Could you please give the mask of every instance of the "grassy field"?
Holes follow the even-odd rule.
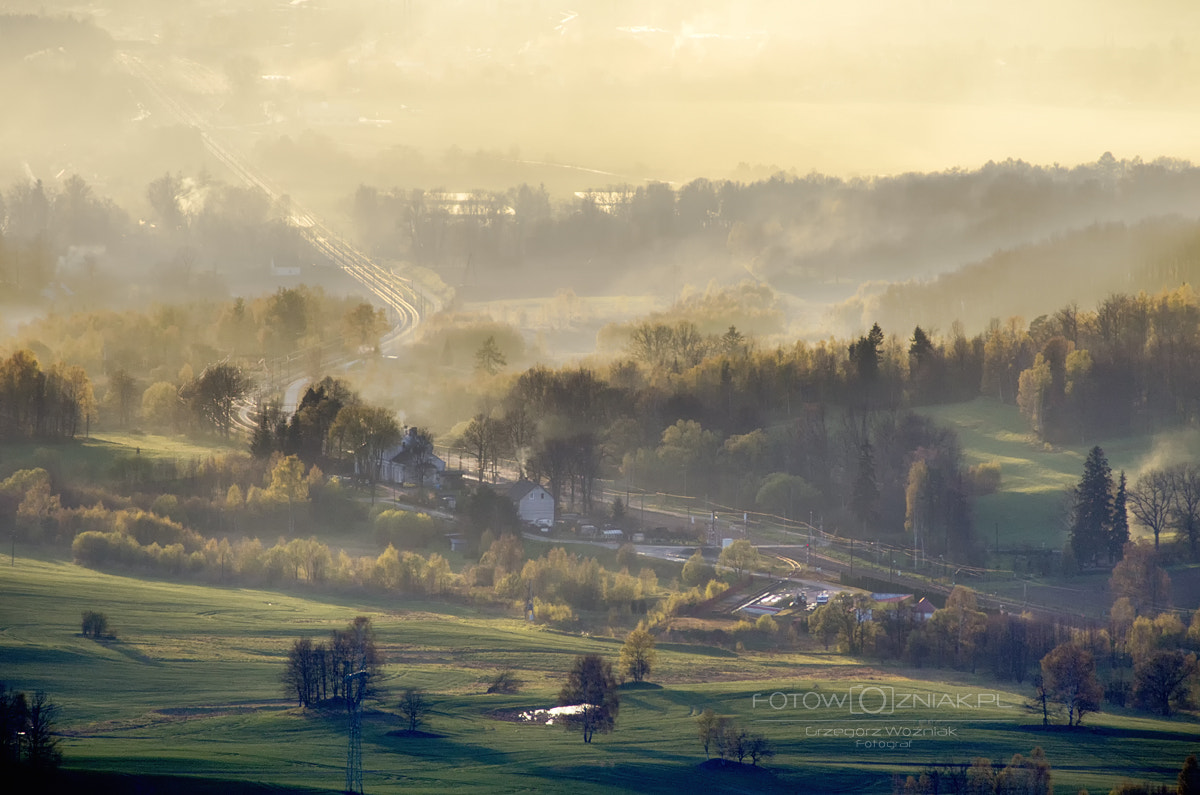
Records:
[[[366,791],[580,792],[757,791],[890,792],[890,774],[917,772],[932,762],[965,761],[980,754],[1000,760],[1044,746],[1060,791],[1106,792],[1122,777],[1172,780],[1184,757],[1200,747],[1200,726],[1190,716],[1161,721],[1130,715],[1095,715],[1083,731],[1040,731],[1019,707],[1025,693],[962,674],[947,673],[945,682],[927,681],[913,671],[881,670],[830,654],[738,653],[714,647],[662,644],[654,686],[625,690],[616,732],[585,746],[578,736],[550,727],[496,719],[497,711],[550,706],[574,655],[594,651],[615,660],[620,641],[532,628],[511,615],[465,605],[379,598],[368,594],[337,596],[184,585],[98,573],[62,560],[22,558],[0,570],[0,677],[21,690],[46,689],[62,707],[60,723],[68,766],[95,770],[212,777],[327,790],[340,789],[344,773],[344,719],[340,714],[297,710],[277,682],[285,652],[294,637],[326,634],[360,614],[371,615],[386,664],[382,685],[391,696],[374,705],[365,718],[363,747]],[[692,716],[708,705],[769,736],[779,752],[766,772],[705,770]],[[868,684],[936,698],[973,699],[978,692],[997,693],[996,703],[969,710],[921,706],[886,717],[855,714],[836,702]],[[401,688],[424,687],[437,703],[426,729],[439,737],[398,737],[394,705]],[[910,745],[866,746],[867,738],[813,736],[817,729],[921,730],[954,728],[955,736],[909,738]],[[118,639],[99,643],[79,636],[79,615],[84,608],[105,611]],[[517,695],[485,695],[487,677],[511,665],[527,683]],[[773,709],[766,699],[777,691],[826,706]]]
[[[204,441],[195,441],[183,436],[170,436],[115,431],[94,433],[88,438],[79,438],[56,444],[7,443],[0,448],[0,478],[18,469],[34,467],[56,469],[72,482],[92,482],[109,480],[117,463],[124,459],[141,456],[152,462],[175,463],[181,467],[191,461],[231,452],[246,451],[246,442],[241,436],[233,436],[226,440],[214,437]]]
[[[1066,540],[1063,518],[1066,504],[1066,490],[1078,483],[1088,451],[1094,443],[1074,446],[1047,446],[1035,439],[1017,408],[982,398],[969,402],[921,410],[926,414],[953,428],[958,434],[968,464],[1000,463],[1002,479],[1000,491],[974,501],[976,528],[991,549],[998,533],[1001,548],[1023,546],[1061,548]],[[1200,451],[1200,439],[1189,433],[1172,433],[1159,436],[1141,435],[1099,441],[1115,474],[1124,469],[1131,486],[1143,468],[1171,463],[1185,455],[1194,458]],[[1130,528],[1135,535],[1144,532],[1139,526]]]

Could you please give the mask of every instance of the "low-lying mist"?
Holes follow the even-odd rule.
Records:
[[[1183,158],[1200,157],[1191,129],[1200,107],[1192,5],[1161,0],[1134,10],[1119,2],[970,6],[942,0],[913,9],[873,0],[821,7],[779,2],[582,2],[568,11],[544,3],[384,2],[192,4],[174,7],[111,0],[86,4],[14,2],[0,18],[0,77],[10,89],[0,131],[0,184],[6,185],[1,262],[10,305],[88,307],[271,291],[294,266],[329,289],[354,289],[335,271],[327,271],[290,224],[291,206],[312,208],[381,262],[413,274],[483,315],[489,302],[601,297],[650,310],[665,308],[683,294],[750,281],[781,296],[785,335],[857,334],[876,319],[893,329],[915,321],[980,328],[992,317],[1039,315],[1072,300],[1087,303],[1112,290],[1156,289],[1188,275],[1190,223],[1200,210],[1200,173]],[[86,190],[87,225],[63,215],[80,179]],[[496,308],[509,324],[542,309]],[[269,193],[248,183],[247,165],[273,186]],[[612,305],[613,320],[626,322],[638,313]],[[592,334],[606,322],[593,311],[585,334]]]

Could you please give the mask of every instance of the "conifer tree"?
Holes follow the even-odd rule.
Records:
[[[1111,470],[1103,451],[1099,446],[1094,446],[1085,461],[1083,478],[1074,490],[1074,502],[1070,530],[1070,545],[1080,566],[1095,562],[1098,556],[1108,552],[1113,509]]]
[[[1123,554],[1124,546],[1130,539],[1127,506],[1127,489],[1125,473],[1123,469],[1119,475],[1119,479],[1113,500],[1112,513],[1109,529],[1108,554],[1110,562],[1119,560]]]
[[[853,509],[863,526],[873,525],[877,521],[878,515],[879,490],[876,477],[874,459],[870,442],[866,441],[861,445],[859,457],[857,473],[853,488]]]

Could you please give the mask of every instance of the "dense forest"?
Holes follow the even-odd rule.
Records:
[[[988,396],[1021,407],[1036,433],[1048,441],[1081,441],[1175,427],[1196,419],[1194,363],[1200,352],[1200,307],[1189,289],[1152,297],[1115,295],[1090,312],[1071,307],[1029,323],[994,324],[985,335],[933,337],[917,326],[906,340],[877,326],[856,341],[802,343],[762,350],[731,326],[723,335],[701,333],[692,322],[645,323],[630,330],[626,355],[603,371],[533,369],[519,375],[460,434],[483,471],[488,457],[516,455],[558,495],[590,507],[590,478],[606,469],[655,489],[697,496],[799,518],[815,511],[851,534],[870,538],[908,528],[914,539],[962,557],[970,548],[968,495],[987,488],[993,474],[964,471],[955,436],[911,411],[912,407]]]
[[[970,338],[958,328],[948,337],[914,330],[889,334],[877,325],[858,339],[769,346],[731,326],[719,334],[668,316],[626,326],[610,335],[625,342],[618,355],[603,363],[554,369],[543,366],[505,373],[503,352],[480,346],[474,371],[443,364],[420,388],[458,408],[473,393],[481,401],[473,417],[408,415],[463,451],[481,473],[493,472],[502,457],[544,482],[565,505],[593,511],[599,502],[596,482],[604,478],[793,518],[822,517],[829,526],[863,538],[908,537],[931,553],[978,559],[970,528],[970,497],[995,487],[995,472],[966,470],[954,435],[913,411],[916,407],[988,396],[1021,408],[1035,433],[1049,442],[1092,440],[1171,428],[1196,419],[1195,365],[1200,355],[1200,305],[1187,288],[1155,296],[1113,295],[1090,312],[1070,306],[1026,324],[1015,319]],[[228,416],[212,409],[204,386],[223,371],[218,362],[258,335],[252,350],[286,350],[300,341],[309,318],[325,318],[314,327],[346,330],[362,319],[368,335],[382,329],[378,316],[352,302],[331,302],[318,292],[281,290],[270,296],[209,307],[159,308],[149,316],[133,313],[52,318],[29,327],[28,336],[52,363],[50,384],[67,384],[70,365],[97,373],[103,387],[75,422],[53,426],[74,431],[97,417],[105,425],[228,431]],[[270,452],[323,451],[332,413],[311,442],[289,441],[286,415],[264,421]],[[163,343],[130,360],[120,352],[145,338]],[[28,358],[9,360],[8,369],[28,368]],[[319,360],[295,365],[297,373],[320,366]]]
[[[1136,285],[1154,291],[1194,280],[1193,255],[1200,232],[1185,216],[1200,205],[1200,169],[1179,160],[1117,160],[1108,156],[1074,168],[1034,166],[1018,161],[988,164],[978,169],[858,179],[782,174],[752,182],[696,180],[677,187],[664,183],[609,186],[562,199],[527,183],[506,191],[384,190],[363,185],[343,204],[360,243],[378,258],[424,266],[429,280],[459,286],[463,297],[547,297],[566,290],[588,294],[681,294],[689,285],[732,284],[750,275],[758,284],[806,302],[802,315],[789,318],[794,333],[848,333],[871,324],[946,330],[958,319],[977,332],[991,317],[1038,316],[1071,301],[1087,304]],[[72,309],[199,297],[217,300],[272,285],[272,268],[301,269],[308,284],[333,284],[338,272],[316,268],[325,262],[293,224],[287,199],[272,203],[260,189],[238,187],[202,170],[194,175],[164,173],[144,186],[141,201],[124,210],[76,174],[56,184],[19,180],[0,196],[0,279],[5,299]],[[115,285],[133,276],[138,287],[118,290]],[[821,313],[822,301],[834,301],[832,311]]]
[[[78,173],[68,176],[57,186],[37,180],[19,180],[0,195],[0,304],[66,309],[136,306],[155,300],[222,299],[234,291],[266,289],[279,280],[272,277],[272,268],[293,269],[322,261],[310,251],[298,230],[287,222],[287,206],[274,206],[261,189],[234,187],[203,172],[193,177],[167,173],[145,186],[145,210],[139,205],[133,213],[146,213],[139,218],[102,196]],[[320,275],[308,273],[310,283]]]

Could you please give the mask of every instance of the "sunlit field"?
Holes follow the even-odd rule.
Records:
[[[1028,423],[1017,408],[985,397],[970,402],[922,409],[922,412],[955,429],[968,464],[1000,463],[1002,484],[996,493],[979,497],[974,504],[975,528],[991,549],[998,535],[1001,549],[1023,546],[1061,548],[1067,537],[1065,518],[1067,491],[1079,482],[1089,448],[1099,442],[1113,470],[1114,480],[1123,469],[1131,487],[1145,467],[1161,466],[1164,457],[1172,461],[1194,451],[1195,440],[1190,434],[1136,435],[1067,446],[1043,445],[1029,430]],[[1146,531],[1131,524],[1131,531],[1136,538]]]
[[[21,558],[0,572],[5,599],[0,614],[0,671],[12,687],[47,690],[62,707],[60,727],[67,768],[220,778],[331,790],[342,787],[345,747],[343,713],[299,709],[283,694],[279,676],[289,642],[302,635],[323,636],[361,613],[371,616],[384,658],[383,697],[368,706],[364,719],[364,786],[370,792],[469,790],[483,792],[553,791],[568,787],[581,792],[666,792],[688,787],[709,790],[889,792],[891,773],[918,773],[931,763],[964,762],[981,754],[999,761],[1041,745],[1053,767],[1056,786],[1106,791],[1121,777],[1166,779],[1200,740],[1200,727],[1187,715],[1167,721],[1113,714],[1090,715],[1083,729],[1043,732],[1022,708],[1026,690],[956,673],[937,683],[913,677],[914,671],[882,670],[834,655],[737,652],[712,647],[663,644],[650,686],[624,690],[616,731],[589,744],[559,728],[499,719],[516,711],[553,705],[566,670],[576,654],[597,653],[615,660],[620,642],[530,627],[509,615],[444,603],[181,585],[98,573],[59,560]],[[769,737],[778,752],[764,771],[706,770],[693,716],[708,706]],[[918,707],[886,719],[847,712],[845,699],[866,685],[917,694]],[[436,703],[420,737],[397,734],[396,700],[405,687],[422,687]],[[826,728],[910,732],[908,745],[865,746],[863,738],[817,736]],[[99,642],[78,635],[80,613],[87,608],[105,611],[117,638]],[[506,666],[527,683],[517,695],[486,695],[486,680]],[[969,714],[946,705],[992,693]],[[937,726],[953,734],[912,738],[912,730]]]

